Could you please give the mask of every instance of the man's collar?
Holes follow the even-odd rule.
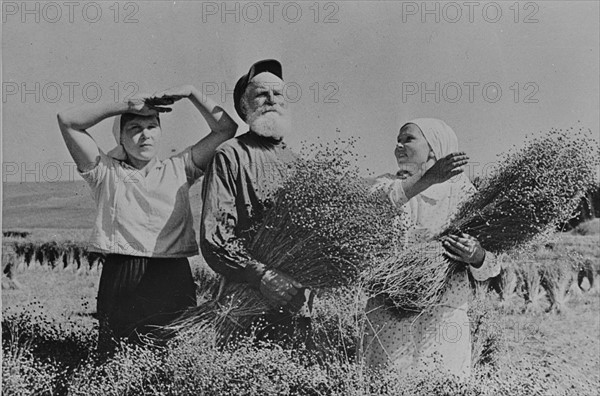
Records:
[[[284,149],[287,145],[284,140],[284,138],[278,139],[277,139],[270,137],[266,137],[262,136],[251,130],[249,130],[249,134],[255,138],[255,139],[264,141],[276,146],[280,146]]]

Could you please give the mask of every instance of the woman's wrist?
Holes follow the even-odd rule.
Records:
[[[190,84],[189,89],[189,94],[187,97],[190,101],[195,102],[201,105],[206,105],[207,97],[207,96],[194,86]]]
[[[189,98],[197,109],[199,110],[209,125],[212,132],[218,135],[222,135],[225,140],[234,137],[237,130],[237,124],[229,116],[226,111],[210,98],[195,87],[190,84],[190,94]]]
[[[413,186],[414,191],[412,195],[414,196],[419,194],[431,187],[434,184],[430,177],[428,177],[426,172]]]
[[[140,97],[132,97],[127,99],[121,104],[125,106],[125,107],[121,106],[121,110],[119,114],[135,112],[142,108],[145,104],[145,99],[144,99]]]
[[[436,181],[432,174],[431,170],[427,170],[423,175],[420,180],[423,184],[424,188],[423,190],[424,190],[436,184]]]

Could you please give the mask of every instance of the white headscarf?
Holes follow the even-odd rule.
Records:
[[[451,153],[458,151],[458,139],[452,128],[447,125],[444,121],[431,118],[420,118],[409,121],[407,124],[411,123],[417,125],[420,129],[433,151],[437,161]]]
[[[112,132],[117,144],[117,146],[108,152],[107,155],[115,159],[123,161],[127,159],[127,155],[124,148],[121,143],[121,129],[120,127],[121,115],[119,115],[114,117],[114,121],[112,129]]]
[[[462,173],[445,182],[433,185],[408,201],[404,207],[413,224],[417,227],[423,227],[431,233],[438,233],[455,212],[461,202],[470,196],[475,190],[465,173]],[[428,118],[420,118],[407,122],[418,125],[438,161],[451,153],[458,151],[458,139],[451,127],[441,120]]]

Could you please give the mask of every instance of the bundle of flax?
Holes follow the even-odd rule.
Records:
[[[359,174],[356,155],[352,151],[353,141],[338,141],[333,143],[309,146],[310,156],[297,161],[295,171],[275,194],[268,204],[264,215],[245,244],[252,258],[266,265],[267,269],[276,269],[290,276],[308,288],[315,289],[335,287],[350,284],[373,259],[387,254],[397,241],[397,233],[391,220],[398,213],[384,195],[369,194],[369,185]],[[272,310],[259,292],[246,284],[230,283],[224,286],[219,300],[208,302],[187,312],[171,325],[170,329],[189,336],[202,327],[214,327],[221,343],[227,342],[237,333],[248,329],[259,316]]]
[[[382,295],[388,303],[401,310],[420,312],[436,304],[446,288],[448,277],[466,267],[445,257],[440,238],[445,235],[464,232],[477,238],[484,249],[495,253],[499,253],[525,247],[535,238],[550,232],[573,215],[583,195],[597,180],[598,158],[598,145],[584,131],[568,130],[554,130],[528,140],[523,148],[504,154],[496,172],[484,181],[478,192],[462,204],[448,227],[431,241],[405,250],[396,256],[377,263],[368,274],[368,288],[371,293]]]

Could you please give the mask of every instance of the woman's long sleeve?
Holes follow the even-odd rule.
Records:
[[[469,266],[470,271],[474,278],[478,281],[484,281],[495,276],[499,275],[501,268],[500,261],[496,255],[488,251],[487,250],[483,264],[480,267],[476,268],[470,265]]]

